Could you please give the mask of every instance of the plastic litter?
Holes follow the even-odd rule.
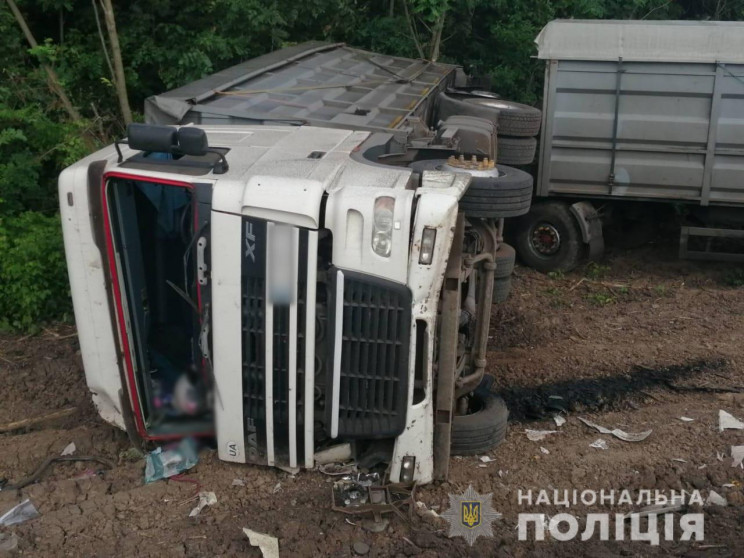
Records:
[[[478,459],[483,463],[487,463],[495,461],[495,459],[494,459],[489,456],[482,456]]]
[[[731,446],[732,467],[737,467],[737,466],[741,467],[744,460],[744,445],[739,446]]]
[[[695,420],[695,419],[689,417],[685,417],[683,416],[684,417],[679,417],[680,420],[684,422],[691,422]]]
[[[566,423],[566,418],[560,415],[555,415],[554,414],[553,419],[557,427],[558,426],[559,427]]]
[[[657,503],[643,508],[636,514],[640,517],[652,515],[668,513],[682,510],[684,507],[684,495],[674,495],[673,497],[668,499],[663,503]]]
[[[264,558],[279,558],[279,545],[277,537],[257,532],[244,527],[243,532],[249,539],[250,544],[259,548]]]
[[[619,429],[609,429],[592,422],[586,419],[579,417],[579,420],[588,426],[595,429],[601,433],[615,436],[617,438],[627,442],[639,442],[644,440],[653,432],[650,430],[638,433],[628,433]]]
[[[195,466],[198,462],[197,446],[194,438],[184,438],[175,446],[163,451],[162,446],[151,452],[146,456],[145,479],[145,483],[150,483],[179,474]]]
[[[543,447],[540,447],[541,454],[542,453],[547,455],[550,454],[549,450]]]
[[[684,459],[678,458],[672,458],[671,461],[673,461],[682,463],[686,463],[688,462]]]
[[[12,508],[0,517],[0,525],[5,527],[19,524],[34,518],[39,517],[40,514],[33,504],[29,499],[27,499]]]
[[[540,441],[546,438],[550,434],[556,433],[559,431],[551,430],[538,430],[524,429],[528,439],[532,441]]]
[[[209,506],[215,505],[217,502],[216,494],[213,492],[202,491],[198,493],[199,501],[196,507],[193,508],[189,514],[189,517],[194,517],[198,516],[204,507]]]
[[[740,430],[744,429],[744,422],[737,419],[729,413],[723,410],[719,410],[719,431],[722,432],[726,429],[735,429]]]
[[[596,440],[591,444],[590,443],[590,447],[605,450],[609,449],[609,445],[607,441],[603,439],[600,438]]]
[[[66,446],[61,452],[61,456],[66,456],[74,454],[76,450],[76,446],[74,442],[72,442]]]
[[[727,499],[716,492],[711,490],[706,500],[705,501],[705,505],[710,505],[725,506],[729,505]]]

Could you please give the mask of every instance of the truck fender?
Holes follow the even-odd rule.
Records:
[[[586,201],[581,201],[570,205],[570,210],[578,222],[584,244],[585,243],[589,245],[589,259],[595,259],[601,256],[604,250],[604,242],[602,230],[602,224],[600,215],[590,202]]]

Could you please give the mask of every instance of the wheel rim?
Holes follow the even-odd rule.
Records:
[[[561,242],[560,234],[554,226],[548,223],[540,223],[533,229],[530,240],[533,249],[539,254],[543,256],[549,256],[553,255],[559,251]]]

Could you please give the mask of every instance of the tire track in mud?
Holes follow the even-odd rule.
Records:
[[[596,378],[573,379],[532,387],[516,387],[497,390],[506,402],[510,413],[510,421],[519,423],[540,420],[557,413],[637,409],[639,400],[652,397],[647,391],[660,388],[668,391],[683,390],[716,390],[709,387],[678,387],[675,382],[700,378],[712,373],[720,375],[726,372],[729,364],[726,359],[701,359],[688,363],[652,368],[639,365],[634,366],[626,373]]]

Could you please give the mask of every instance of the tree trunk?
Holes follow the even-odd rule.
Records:
[[[429,61],[436,62],[439,56],[443,30],[446,13],[445,9],[436,23],[433,31],[432,42],[430,52]]]
[[[77,120],[82,119],[77,109],[76,109],[67,95],[54,69],[47,64],[42,62],[41,65],[47,75],[47,81],[50,89],[60,100],[64,108],[72,120]],[[5,0],[14,16],[31,48],[36,48],[38,45],[23,16],[13,0]]]
[[[403,0],[402,2],[403,4],[405,17],[408,25],[410,34],[419,55],[419,58],[423,59],[425,58],[424,53],[417,35],[411,15],[408,8],[408,0]]]
[[[105,22],[109,36],[109,41],[111,46],[115,76],[115,87],[119,101],[121,111],[125,124],[132,123],[132,115],[128,99],[123,65],[120,46],[116,26],[112,0],[101,0]]]

